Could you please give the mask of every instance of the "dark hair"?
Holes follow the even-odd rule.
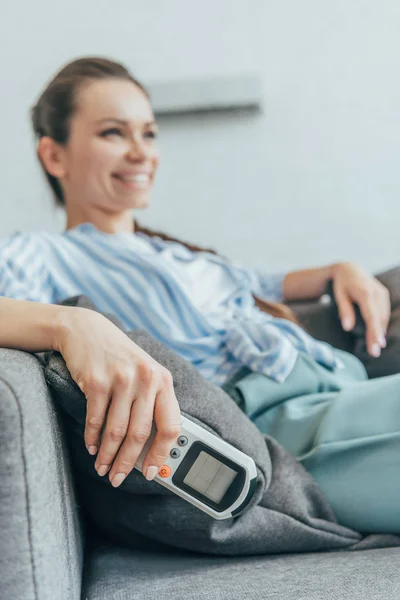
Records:
[[[143,85],[131,75],[129,71],[121,64],[101,57],[83,57],[66,64],[50,81],[31,110],[31,117],[35,136],[38,140],[44,136],[49,136],[56,142],[63,145],[67,144],[69,136],[71,119],[76,109],[76,97],[82,86],[91,81],[112,78],[130,81],[140,88],[149,99],[149,94]],[[40,163],[53,192],[56,204],[63,206],[65,203],[62,188],[57,178],[48,173],[41,160]]]

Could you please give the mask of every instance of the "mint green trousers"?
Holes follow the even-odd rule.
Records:
[[[264,375],[253,372],[244,367],[222,387],[262,432],[271,436],[296,457],[313,477],[330,503],[339,523],[363,533],[400,533],[400,374],[369,380],[361,362],[351,354],[336,350],[346,367],[332,371],[320,365],[304,353],[300,353],[293,370],[284,383],[279,383]]]

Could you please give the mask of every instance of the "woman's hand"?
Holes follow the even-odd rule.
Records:
[[[55,341],[55,346],[64,358],[72,377],[85,395],[87,400],[87,413],[85,429],[85,443],[90,454],[97,454],[95,467],[99,475],[103,476],[110,470],[109,477],[113,487],[118,486],[132,470],[152,430],[153,417],[158,431],[143,463],[143,472],[148,479],[153,479],[164,462],[180,432],[181,419],[179,407],[174,391],[172,377],[169,371],[158,363],[131,340],[109,320],[99,313],[86,309],[69,307],[62,313],[59,338]]]
[[[347,331],[354,329],[356,317],[353,303],[358,305],[366,326],[366,339],[368,352],[375,357],[379,356],[382,348],[386,346],[386,335],[391,313],[390,295],[388,289],[374,277],[370,275],[359,266],[353,263],[347,262],[334,265],[333,274],[333,287],[335,299],[337,303],[342,326]]]

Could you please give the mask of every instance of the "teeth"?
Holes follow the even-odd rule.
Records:
[[[138,175],[120,176],[119,177],[120,179],[124,181],[136,182],[141,183],[146,183],[150,180],[149,175],[145,174],[136,174]]]

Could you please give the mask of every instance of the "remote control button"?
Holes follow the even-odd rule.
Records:
[[[166,478],[170,476],[172,470],[170,469],[172,468],[165,464],[160,468],[159,473],[159,475],[164,478]]]
[[[180,446],[185,446],[188,442],[188,438],[185,436],[180,436],[177,441]]]
[[[180,449],[174,448],[170,451],[170,456],[173,458],[179,458],[181,455]]]

